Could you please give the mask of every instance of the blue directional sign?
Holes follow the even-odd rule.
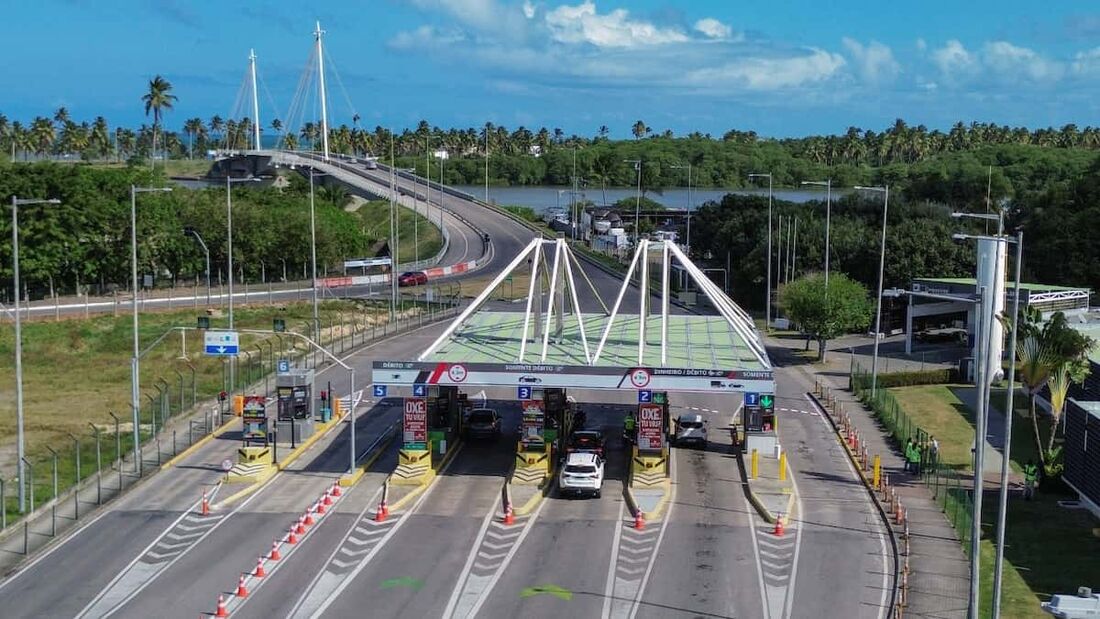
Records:
[[[532,388],[529,386],[518,386],[517,389],[517,399],[522,400],[528,400],[532,399]]]
[[[288,359],[279,359],[277,366],[277,372],[281,374],[289,373],[290,369],[290,363]]]
[[[426,384],[413,384],[413,397],[427,397],[427,393],[428,389]]]
[[[377,385],[373,385],[373,397],[378,398],[383,398],[387,397],[387,385]]]
[[[747,406],[753,406],[751,407],[759,406],[760,402],[760,394],[753,392],[744,392],[744,405]]]
[[[235,331],[213,331],[209,330],[204,333],[204,351],[206,355],[217,356],[234,356],[239,354],[239,334]]]
[[[638,396],[638,403],[648,403],[652,402],[652,390],[640,390],[637,392]]]

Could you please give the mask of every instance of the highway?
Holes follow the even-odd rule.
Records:
[[[623,492],[628,460],[619,433],[624,413],[636,404],[636,393],[569,390],[609,439],[605,486],[601,498],[571,499],[554,492],[510,527],[500,523],[501,489],[514,455],[513,433],[521,415],[509,389],[486,389],[490,401],[504,416],[504,437],[498,441],[466,442],[429,488],[382,523],[372,522],[385,474],[396,465],[396,445],[389,446],[356,485],[345,492],[332,511],[258,580],[245,599],[230,597],[233,617],[499,617],[503,616],[652,617],[884,617],[891,563],[879,521],[827,424],[804,395],[809,388],[795,358],[774,359],[781,438],[788,449],[799,495],[786,536],[777,539],[747,501],[728,428],[740,398],[720,395],[673,394],[673,412],[701,412],[710,424],[710,442],[705,449],[673,448],[672,495],[663,518],[640,531],[634,530]],[[221,461],[236,452],[239,434],[228,433],[141,484],[0,583],[0,608],[11,617],[189,617],[213,613],[218,596],[233,593],[237,580],[347,467],[348,424],[342,424],[249,496],[222,503],[239,488],[218,487],[212,517],[196,515],[202,488],[217,488]],[[447,194],[445,207],[493,236],[494,252],[484,272],[496,273],[532,238],[533,232],[478,205]],[[351,352],[347,359],[361,377],[369,376],[373,360],[415,358],[445,327],[434,325]],[[400,417],[399,399],[362,402],[355,431],[361,449],[383,434]],[[609,304],[621,280],[587,264],[586,271]],[[338,394],[348,390],[346,372],[325,370]]]

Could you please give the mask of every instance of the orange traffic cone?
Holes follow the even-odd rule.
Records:
[[[263,557],[258,557],[257,562],[257,566],[253,574],[256,578],[262,578],[266,576],[263,564]]]
[[[634,525],[635,530],[643,530],[645,527],[645,522],[644,513],[639,509],[635,514]]]
[[[325,506],[331,506],[333,503],[331,495],[331,491],[326,491],[323,496],[322,503]]]
[[[380,507],[382,512],[385,517],[388,517],[389,515],[388,505],[384,494],[382,500],[381,498]]]
[[[209,515],[209,503],[206,490],[204,489],[202,494],[201,507],[201,515],[205,516]]]
[[[281,556],[279,550],[279,541],[273,541],[271,551],[268,558],[272,561],[277,561],[281,559]]]
[[[784,534],[784,527],[783,514],[780,513],[776,518],[775,527],[773,533],[776,537],[782,537]]]
[[[295,533],[302,536],[305,532],[305,516],[300,516],[296,524]]]
[[[229,616],[225,601],[223,595],[219,595],[217,605],[217,609],[214,617],[222,618],[226,618]]]
[[[313,526],[314,522],[312,515],[315,507],[315,505],[307,509],[306,513],[304,515],[303,524],[306,526]]]
[[[511,503],[506,503],[504,514],[503,524],[509,526],[515,524],[514,515]]]
[[[286,537],[286,543],[291,545],[299,543],[298,542],[296,530],[296,524],[292,524],[290,528]]]
[[[334,482],[332,487],[331,494],[334,497],[340,497],[342,493],[338,482]]]
[[[375,522],[383,522],[386,517],[386,512],[384,502],[380,502],[375,514]]]
[[[319,501],[315,503],[317,515],[322,515],[326,512],[326,507],[324,501]],[[328,496],[326,493],[325,497],[327,500]]]
[[[236,597],[243,598],[247,597],[248,593],[247,589],[245,585],[245,578],[244,574],[240,574],[236,592]]]

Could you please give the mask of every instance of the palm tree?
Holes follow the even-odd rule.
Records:
[[[106,156],[110,149],[110,137],[109,128],[106,120],[103,116],[99,116],[94,120],[89,138],[89,144],[93,151],[98,157],[102,158]]]
[[[215,115],[209,119],[208,125],[209,131],[212,137],[221,135],[225,128],[224,120],[219,115]]]
[[[152,110],[153,116],[152,153],[154,162],[156,157],[156,132],[161,118],[162,110],[172,110],[174,101],[179,98],[172,94],[172,84],[158,74],[148,83],[148,92],[142,96],[146,117]]]
[[[49,152],[52,148],[56,138],[53,124],[49,119],[40,116],[35,118],[30,128],[29,135],[29,142],[36,153],[40,156]]]
[[[64,128],[70,121],[70,115],[66,107],[62,106],[57,109],[53,117],[59,128]]]
[[[646,135],[649,131],[649,129],[643,121],[639,120],[632,126],[632,132],[636,139],[640,139]]]
[[[193,144],[195,136],[203,130],[203,121],[199,117],[194,117],[184,122],[184,131],[189,134],[188,158],[193,160]]]

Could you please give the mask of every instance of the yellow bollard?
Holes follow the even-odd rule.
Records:
[[[880,488],[881,476],[881,466],[880,457],[877,453],[873,458],[873,487]]]
[[[751,479],[758,479],[758,458],[759,460],[758,451],[754,448],[751,453]]]
[[[786,453],[781,451],[779,459],[779,481],[785,481],[787,476],[786,459]]]

